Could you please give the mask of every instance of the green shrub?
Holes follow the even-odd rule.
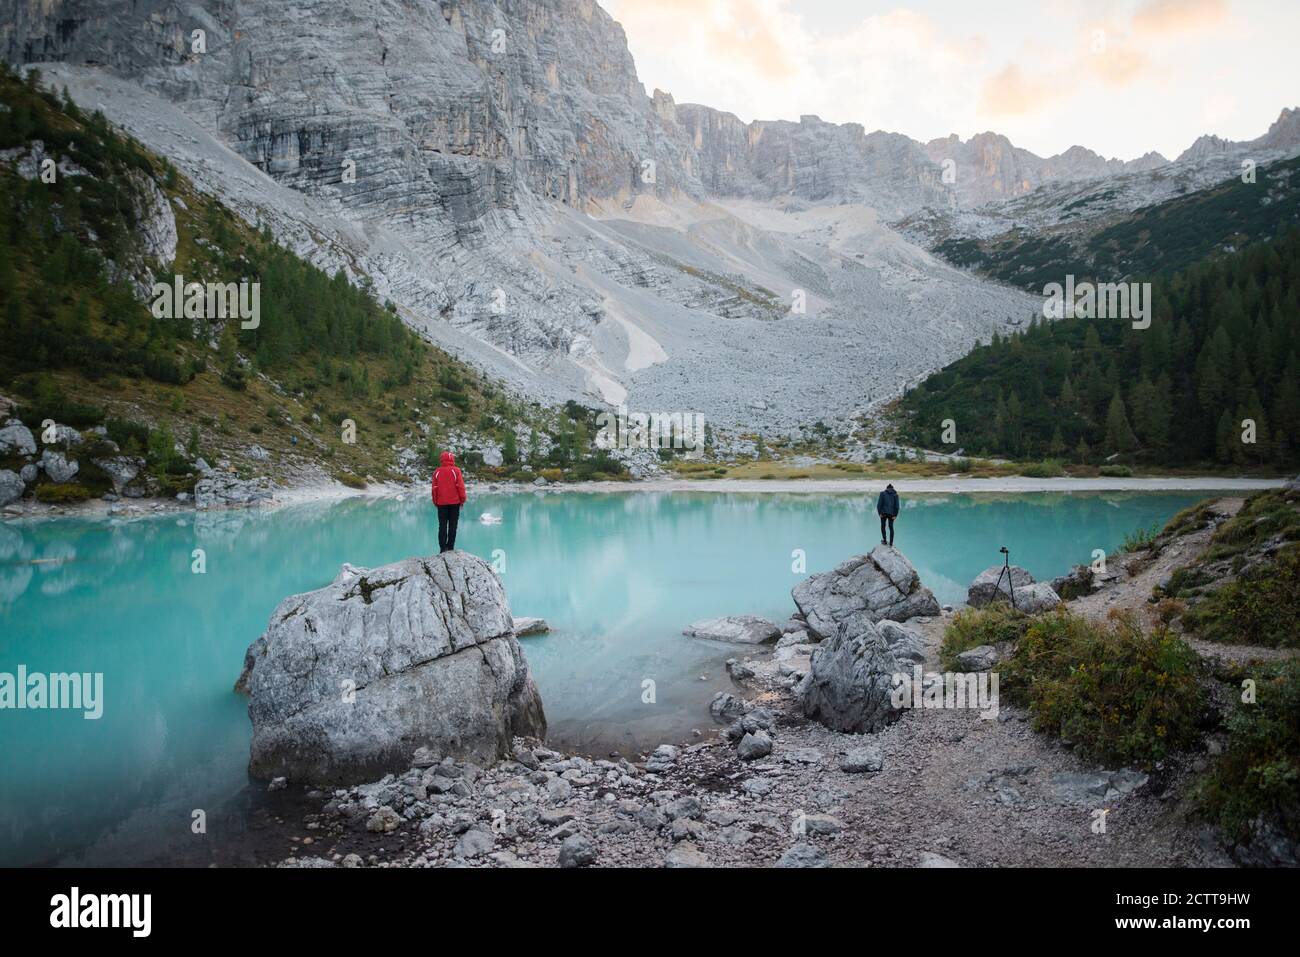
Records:
[[[1064,465],[1060,460],[1052,459],[1046,459],[1041,462],[1026,464],[1019,469],[1021,476],[1036,478],[1045,478],[1056,477],[1064,475]]]
[[[109,438],[116,443],[125,451],[128,445],[134,440],[133,448],[137,450],[136,454],[141,454],[149,447],[150,429],[147,425],[130,420],[118,418],[109,418],[105,424],[107,429]]]
[[[1147,767],[1192,743],[1202,698],[1196,675],[1197,654],[1163,624],[1146,632],[1133,615],[1119,615],[1104,625],[1060,610],[1034,619],[1017,645],[1014,654],[999,665],[1002,689],[1010,699],[1029,707],[1035,730],[1073,741],[1087,758],[1104,763],[1132,764]]]
[[[53,380],[42,374],[33,379],[25,380],[24,391],[30,395],[30,400],[20,403],[15,415],[35,431],[47,418],[60,424],[83,428],[102,423],[104,419],[104,410],[96,405],[78,402],[67,397]]]
[[[1163,530],[1161,524],[1157,523],[1146,529],[1139,528],[1127,534],[1121,544],[1121,551],[1126,552],[1134,552],[1150,549]]]
[[[362,478],[347,472],[341,472],[336,476],[337,480],[346,486],[355,489],[365,489],[368,483]]]
[[[1300,617],[1300,546],[1290,546],[1279,554],[1276,561],[1260,567],[1212,592],[1182,616],[1183,629],[1201,638],[1218,643],[1263,645],[1269,647],[1300,647],[1300,629],[1296,626]]]
[[[1016,641],[1021,638],[1032,619],[1023,613],[1014,609],[1008,604],[999,602],[983,608],[967,608],[958,612],[946,627],[940,651],[940,660],[945,670],[955,670],[957,656],[963,652],[982,645],[993,645],[1001,642]]]
[[[1104,465],[1099,468],[1099,474],[1104,477],[1111,477],[1124,478],[1131,477],[1133,473],[1130,467],[1122,465]]]
[[[1277,538],[1286,541],[1300,541],[1300,491],[1288,489],[1274,489],[1259,493],[1248,498],[1236,515],[1217,529],[1204,556],[1207,561],[1230,557],[1252,549],[1267,541]]]
[[[1256,698],[1254,704],[1238,703],[1226,722],[1229,742],[1195,792],[1202,811],[1223,828],[1231,840],[1241,842],[1250,838],[1251,822],[1262,816],[1279,824],[1292,840],[1300,838],[1300,662],[1290,661],[1261,674],[1254,674]]]
[[[61,504],[83,502],[93,497],[94,493],[88,488],[82,485],[72,483],[58,484],[49,483],[36,486],[35,494],[38,501],[53,504]]]

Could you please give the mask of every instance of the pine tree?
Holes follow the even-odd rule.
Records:
[[[1132,451],[1136,445],[1136,439],[1130,425],[1121,392],[1117,389],[1112,397],[1106,417],[1106,438],[1105,442],[1107,450],[1114,453],[1124,453]]]

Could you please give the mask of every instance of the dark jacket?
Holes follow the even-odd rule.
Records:
[[[889,485],[879,496],[877,504],[877,511],[880,516],[895,517],[899,514],[900,506],[899,496],[893,486]]]

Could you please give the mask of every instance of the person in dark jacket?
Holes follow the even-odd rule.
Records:
[[[454,454],[445,450],[440,456],[441,466],[433,473],[432,486],[432,500],[437,508],[439,529],[438,533],[440,553],[454,550],[460,509],[466,503],[467,495],[462,472],[455,464]]]
[[[882,544],[893,545],[894,537],[894,520],[898,516],[900,508],[900,502],[898,494],[891,483],[886,488],[878,498],[877,509],[881,525]]]

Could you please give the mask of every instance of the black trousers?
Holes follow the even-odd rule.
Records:
[[[438,515],[438,539],[441,553],[454,549],[460,509],[461,505],[438,505],[437,509]]]
[[[889,545],[893,546],[894,536],[894,516],[880,516],[882,541],[887,541]]]

